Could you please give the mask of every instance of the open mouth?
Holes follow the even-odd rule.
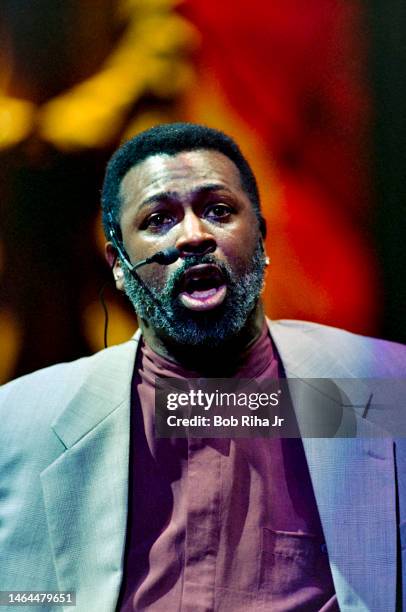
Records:
[[[189,268],[183,275],[180,288],[179,297],[183,305],[190,310],[199,311],[203,311],[210,310],[217,307],[224,301],[227,291],[226,281],[222,272],[219,267],[213,264],[202,264]]]

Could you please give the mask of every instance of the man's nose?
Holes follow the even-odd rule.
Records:
[[[214,236],[209,232],[208,232],[203,220],[193,213],[192,212],[186,214],[183,221],[181,233],[175,245],[181,252],[181,256],[202,255],[215,251],[217,245]]]

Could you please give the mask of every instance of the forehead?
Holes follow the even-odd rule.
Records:
[[[185,196],[200,186],[211,184],[219,185],[238,194],[245,193],[242,188],[239,170],[233,162],[225,155],[216,150],[199,150],[182,152],[175,155],[160,154],[151,156],[135,166],[128,171],[121,182],[120,193],[123,207],[131,203],[142,202],[155,194],[168,191],[177,193],[181,196]]]

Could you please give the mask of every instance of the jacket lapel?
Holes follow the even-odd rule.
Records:
[[[122,578],[122,565],[125,542],[127,514],[131,381],[133,372],[137,341],[136,340],[100,353],[89,361],[89,370],[82,385],[69,402],[65,410],[53,425],[54,432],[66,447],[66,451],[41,473],[44,500],[58,583],[61,590],[77,590],[77,611],[114,610]]]
[[[396,586],[396,505],[395,472],[393,453],[393,441],[387,437],[379,438],[379,429],[359,416],[370,398],[368,388],[360,383],[352,397],[347,394],[355,389],[351,385],[345,389],[345,404],[351,408],[343,411],[355,421],[357,438],[303,438],[303,444],[328,550],[330,564],[340,609],[357,612],[373,610],[393,612],[395,608]],[[285,368],[286,376],[292,379],[312,377],[312,381],[289,385],[293,404],[300,428],[308,423],[304,412],[319,404],[321,400],[326,412],[337,410],[337,399],[340,395],[340,380],[354,377],[315,340],[295,326],[293,332],[271,322],[270,330]],[[327,377],[335,379],[327,381],[315,381],[315,377]]]

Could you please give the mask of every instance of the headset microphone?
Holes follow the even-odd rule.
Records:
[[[132,266],[132,271],[144,265],[152,263],[157,263],[161,265],[168,265],[174,263],[180,256],[180,251],[175,247],[170,247],[156,253],[152,256],[138,262]]]
[[[144,265],[152,263],[157,263],[163,265],[169,265],[175,262],[180,256],[180,250],[175,247],[170,247],[156,253],[150,257],[140,261],[133,265],[130,260],[128,255],[116,229],[116,225],[113,219],[112,213],[109,209],[107,212],[108,226],[108,232],[111,242],[115,249],[123,265],[125,265],[131,274],[143,288],[150,298],[155,304],[157,308],[165,317],[167,313],[150,289],[136,273],[136,269]],[[107,309],[101,296],[102,305],[104,309],[105,315],[104,343],[107,349],[107,336],[108,318]],[[215,245],[211,245],[208,252],[212,252],[216,249]]]
[[[148,264],[155,263],[162,265],[169,265],[175,262],[180,256],[180,251],[175,247],[170,247],[161,251],[159,251],[150,257],[140,261],[135,264],[132,264],[122,242],[118,237],[115,228],[111,211],[109,210],[107,214],[109,222],[109,232],[111,241],[117,252],[123,264],[127,267],[131,274],[138,268]]]
[[[117,232],[111,211],[107,211],[108,225],[108,232],[111,242],[115,249],[123,265],[125,265],[131,274],[143,288],[155,304],[158,310],[166,314],[161,305],[149,288],[138,275],[135,270],[140,267],[152,263],[157,263],[163,265],[169,265],[177,260],[180,256],[180,251],[175,247],[170,247],[156,253],[150,257],[140,261],[133,265]],[[108,315],[107,308],[103,297],[104,285],[99,295],[105,315],[104,334],[104,345],[107,349]]]

